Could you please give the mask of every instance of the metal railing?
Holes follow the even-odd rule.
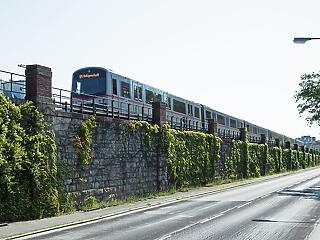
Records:
[[[52,95],[53,103],[56,109],[65,111],[99,115],[104,116],[115,118],[133,120],[142,120],[152,122],[152,109],[149,105],[139,104],[135,103],[129,100],[119,99],[112,96],[106,96],[102,97],[88,94],[80,94],[71,91],[52,87]]]
[[[151,104],[137,103],[129,99],[121,98],[113,96],[99,96],[87,94],[80,94],[64,89],[52,87],[52,99],[55,109],[59,111],[83,113],[122,119],[135,120],[142,120],[152,122],[152,108]],[[0,71],[0,92],[11,98],[17,98],[24,99],[26,92],[25,76],[23,75],[1,70]],[[203,122],[199,119],[170,115],[172,116],[168,116],[167,121],[173,129],[182,130],[189,130],[203,132],[208,132],[208,122]],[[240,135],[239,131],[233,130],[229,130],[222,128],[218,128],[218,136],[225,140],[240,140]],[[261,141],[261,137],[249,136],[248,138],[249,142],[258,143]],[[270,140],[268,144],[275,145],[274,141]]]
[[[1,93],[10,98],[15,99],[23,99],[26,93],[25,80],[25,75],[23,75],[11,72],[0,70],[0,93]]]

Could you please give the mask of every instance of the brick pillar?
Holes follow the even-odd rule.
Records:
[[[52,73],[50,68],[43,66],[34,64],[36,65],[27,65],[25,70],[26,80],[26,95],[25,99],[34,102],[38,109],[45,112],[48,108],[52,111],[54,111],[54,107],[52,104]]]
[[[288,141],[285,142],[285,147],[286,149],[290,149],[291,147],[291,143]]]
[[[242,128],[239,128],[240,132],[240,139],[241,141],[245,141],[248,140],[248,136],[246,127]]]
[[[266,144],[267,140],[266,134],[261,134],[261,139],[260,143],[262,144]]]
[[[216,137],[218,134],[218,126],[216,121],[214,120],[216,119],[208,119],[208,133],[211,134],[215,135]]]
[[[160,126],[163,126],[164,123],[166,123],[166,104],[163,102],[153,102],[152,105],[152,109],[153,123],[154,123]]]
[[[280,147],[280,140],[281,139],[277,138],[276,137],[275,142],[276,147]]]

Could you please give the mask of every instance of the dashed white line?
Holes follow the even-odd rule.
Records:
[[[223,214],[224,214],[238,207],[236,206],[231,208],[230,208],[220,213]]]
[[[173,235],[169,234],[171,235],[167,235],[157,240],[164,240],[169,238]]]
[[[260,197],[258,197],[258,199],[262,199],[270,195],[271,195],[271,193],[267,193],[269,194],[266,194]]]
[[[252,203],[252,201],[251,201],[249,202],[248,202],[239,206],[237,206],[238,209],[243,207],[247,205]]]
[[[202,224],[215,219],[221,216],[223,216],[222,212],[221,214],[216,215],[212,217],[199,222],[201,224]]]

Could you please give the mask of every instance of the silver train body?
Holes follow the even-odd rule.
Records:
[[[88,67],[77,70],[73,73],[72,88],[73,96],[72,101],[76,104],[86,99],[85,94],[93,95],[97,96],[96,103],[101,104],[106,104],[110,106],[112,101],[115,108],[123,108],[123,111],[130,111],[130,115],[150,115],[152,112],[152,101],[159,101],[165,102],[167,106],[167,122],[171,124],[174,128],[178,128],[192,130],[201,130],[206,131],[208,128],[208,119],[215,119],[217,123],[218,134],[232,138],[239,135],[239,128],[247,127],[249,138],[254,141],[259,141],[261,134],[265,135],[268,141],[274,141],[277,137],[282,144],[286,141],[301,144],[294,139],[285,136],[247,121],[226,114],[209,107],[171,94],[167,92],[148,85],[135,80],[113,72],[113,71],[98,67]]]

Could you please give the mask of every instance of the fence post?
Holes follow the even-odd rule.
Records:
[[[95,102],[95,98],[92,98],[93,110],[93,115],[97,114],[96,113],[96,107]]]
[[[33,102],[38,109],[46,113],[54,113],[55,110],[52,99],[52,75],[51,68],[35,64],[36,65],[27,65],[25,70],[26,80],[26,95],[25,99]]]
[[[141,119],[143,122],[144,118],[144,105],[142,108],[142,119]]]
[[[73,112],[73,97],[71,92],[70,103],[70,112]]]
[[[128,111],[127,109],[128,113],[128,120],[130,120],[130,104],[128,102]]]
[[[114,117],[114,101],[112,98],[111,105],[111,113],[113,119]]]

